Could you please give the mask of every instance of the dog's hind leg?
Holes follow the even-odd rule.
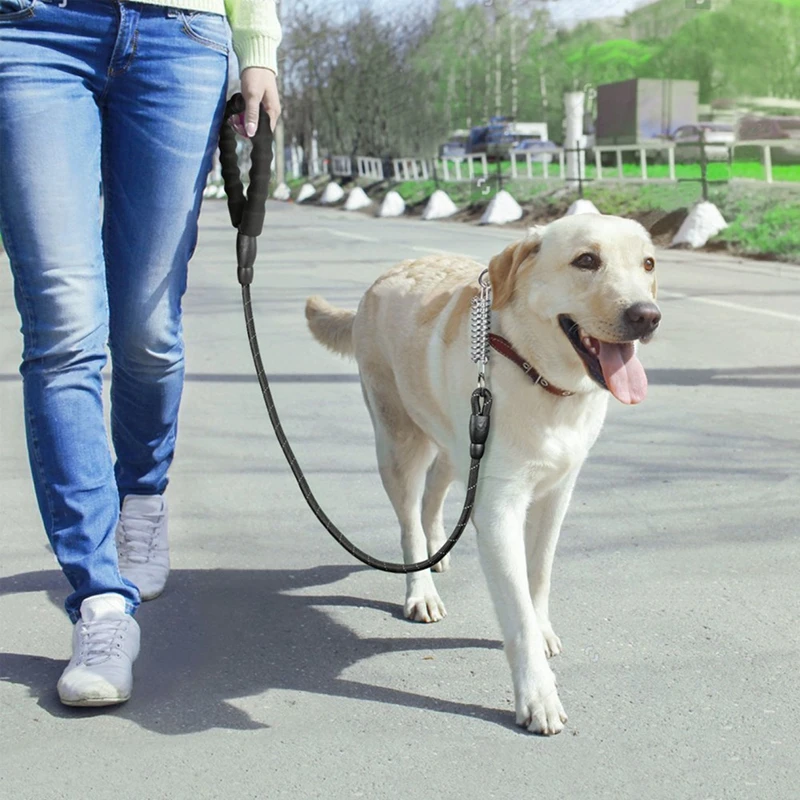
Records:
[[[425,487],[422,504],[422,522],[427,540],[428,555],[432,555],[438,551],[446,541],[443,517],[443,506],[449,488],[453,480],[453,468],[445,453],[440,452],[436,457],[428,472]],[[443,572],[449,568],[451,560],[450,553],[431,569],[437,572]]]
[[[428,556],[425,533],[422,524],[422,503],[426,474],[435,454],[434,446],[428,438],[410,418],[397,400],[396,391],[375,392],[368,386],[364,386],[364,393],[374,426],[379,469],[384,486],[399,520],[401,531],[401,540],[404,562],[408,564],[425,560]],[[428,569],[406,575],[406,594],[404,613],[408,619],[424,622],[440,621],[447,613],[434,585],[430,569]]]
[[[545,653],[549,658],[562,653],[561,641],[553,630],[549,615],[549,599],[553,561],[562,524],[567,511],[580,466],[563,478],[559,483],[540,498],[535,497],[528,511],[525,531],[528,578],[531,598],[544,639]]]

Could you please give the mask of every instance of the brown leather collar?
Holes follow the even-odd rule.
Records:
[[[574,392],[563,390],[550,383],[540,375],[532,365],[516,352],[510,342],[504,338],[491,332],[489,336],[490,345],[501,354],[516,364],[530,377],[534,384],[538,384],[548,392],[556,396],[563,397],[573,396]]]

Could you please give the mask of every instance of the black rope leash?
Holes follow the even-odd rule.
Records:
[[[271,170],[272,148],[272,132],[267,114],[261,109],[257,133],[252,139],[250,183],[246,196],[241,180],[237,156],[235,132],[227,122],[228,118],[244,111],[245,103],[241,94],[234,94],[227,103],[224,122],[220,134],[220,159],[231,222],[237,230],[237,276],[242,289],[243,308],[249,344],[256,372],[268,415],[283,453],[309,507],[323,526],[346,551],[366,565],[385,572],[405,574],[430,568],[443,559],[456,544],[471,517],[478,483],[479,467],[489,433],[492,398],[490,391],[482,383],[472,394],[470,424],[470,465],[465,502],[458,521],[452,533],[439,550],[426,560],[410,564],[390,562],[375,558],[352,543],[327,516],[313,494],[284,432],[271,392],[261,357],[254,320],[250,291],[257,252],[257,238],[262,231]]]

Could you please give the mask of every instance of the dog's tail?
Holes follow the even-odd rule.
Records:
[[[309,328],[314,338],[327,348],[336,353],[345,356],[350,356],[354,355],[353,332],[354,312],[337,308],[331,305],[321,297],[314,296],[307,299],[305,313]]]

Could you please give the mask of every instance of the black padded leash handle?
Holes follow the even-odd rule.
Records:
[[[232,117],[245,111],[245,101],[241,93],[236,93],[227,101],[219,143],[221,168],[231,221],[234,227],[238,229],[237,246],[238,280],[242,286],[252,283],[257,252],[257,237],[262,233],[271,174],[273,136],[269,118],[263,108],[259,105],[259,121],[256,134],[250,140],[252,144],[250,176],[250,182],[246,195],[241,179],[237,155],[236,133],[227,121]]]

